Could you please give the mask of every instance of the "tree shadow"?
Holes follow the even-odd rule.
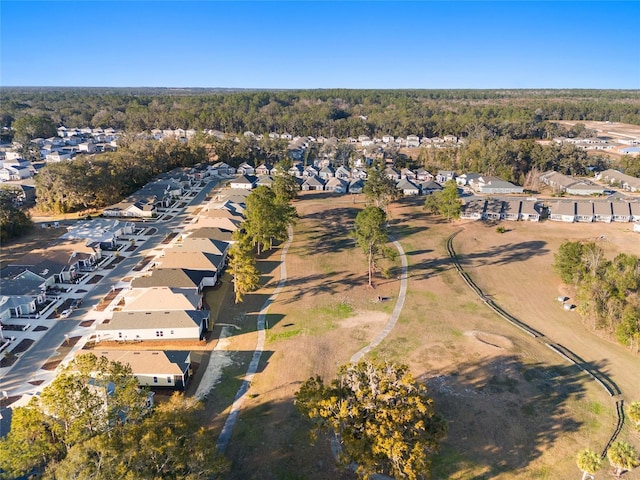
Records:
[[[315,296],[321,294],[335,295],[344,292],[345,284],[352,288],[357,288],[367,284],[366,274],[358,275],[350,273],[333,277],[329,277],[325,274],[316,274],[298,277],[289,278],[282,292],[279,300],[286,304],[296,302],[308,296]]]
[[[551,365],[524,363],[514,356],[501,356],[485,364],[469,363],[461,364],[453,374],[422,379],[430,389],[438,409],[447,420],[449,425],[448,436],[442,446],[443,455],[434,459],[434,478],[447,478],[472,464],[483,474],[469,478],[479,479],[492,478],[506,471],[515,471],[526,467],[554,445],[561,436],[578,430],[582,424],[573,418],[566,402],[582,399],[586,393],[583,384],[590,379],[575,365]],[[601,369],[605,364],[589,364],[588,368]]]

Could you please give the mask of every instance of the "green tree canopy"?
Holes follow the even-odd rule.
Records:
[[[378,207],[371,205],[361,210],[356,217],[354,227],[353,235],[357,244],[367,256],[368,260],[368,285],[373,288],[373,276],[377,266],[377,261],[381,258],[386,258],[391,259],[395,258],[395,251],[386,245],[389,240],[389,236],[387,226],[387,217],[384,211]]]
[[[250,238],[243,231],[237,230],[233,235],[234,242],[229,249],[229,262],[228,269],[233,278],[235,298],[235,303],[241,302],[245,294],[255,290],[259,287],[260,277],[260,273],[256,266],[256,261]]]
[[[460,199],[457,186],[455,180],[450,180],[445,183],[443,190],[429,195],[427,197],[424,205],[425,209],[434,214],[438,214],[450,221],[460,217],[461,209],[462,205]]]
[[[401,192],[397,189],[394,181],[386,175],[382,169],[374,168],[367,169],[367,178],[364,185],[363,190],[369,204],[385,210],[390,202],[401,197]]]
[[[340,367],[337,378],[326,386],[320,377],[309,378],[296,394],[296,403],[298,410],[312,421],[312,438],[317,438],[319,433],[329,433],[337,436],[341,444],[340,460],[345,465],[355,462],[358,466],[357,471],[364,479],[375,473],[389,474],[396,478],[418,479],[429,476],[432,455],[438,450],[439,444],[446,434],[446,423],[436,412],[425,386],[415,381],[406,366],[387,363],[375,363],[367,361]]]
[[[9,189],[0,188],[0,241],[5,241],[9,239],[18,237],[28,232],[34,226],[29,215],[15,205],[17,196],[15,192]]]
[[[14,140],[21,143],[25,143],[36,138],[48,138],[57,135],[56,125],[51,118],[45,115],[26,115],[14,121],[12,125],[14,132]]]
[[[582,260],[583,246],[582,242],[577,241],[575,242],[566,242],[560,245],[558,252],[554,256],[554,267],[559,274],[563,282],[571,284],[576,282],[583,275],[583,267]]]
[[[246,220],[244,226],[247,234],[254,245],[257,245],[258,256],[267,244],[271,247],[273,240],[282,241],[288,237],[288,228],[295,222],[297,215],[295,208],[282,198],[277,197],[273,189],[266,186],[257,186],[246,199]]]

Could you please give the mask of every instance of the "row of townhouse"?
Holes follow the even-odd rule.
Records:
[[[201,340],[212,327],[213,320],[203,301],[204,289],[215,285],[226,265],[228,249],[233,242],[231,233],[241,227],[246,198],[250,192],[229,190],[221,197],[217,197],[206,204],[194,220],[182,228],[174,243],[150,264],[150,269],[141,276],[132,279],[111,319],[96,327],[96,341],[134,342],[161,340]],[[140,385],[184,389],[187,385],[190,374],[190,352],[124,350],[110,351],[105,349],[101,354],[111,360],[115,360],[129,364]]]
[[[630,222],[640,222],[640,202],[619,200],[609,201],[593,201],[580,200],[576,201],[560,201],[549,204],[549,219],[553,221],[558,221],[571,223],[578,222],[602,222],[606,223],[617,222],[627,223]]]
[[[499,220],[522,221],[532,221],[536,222],[540,220],[542,211],[542,204],[534,201],[513,199],[508,200],[490,199],[475,199],[467,202],[462,206],[461,219],[482,220]]]
[[[640,137],[614,136],[600,137],[582,138],[575,138],[557,137],[552,140],[558,144],[570,144],[578,148],[585,150],[610,151],[616,151],[622,153],[638,154],[640,150],[632,147],[640,145]],[[624,148],[629,145],[632,148]]]
[[[103,211],[103,215],[107,217],[140,218],[154,218],[162,209],[167,208],[188,189],[205,177],[210,175],[210,170],[208,166],[200,166],[198,167],[186,167],[178,168],[157,177],[142,188],[119,203],[106,207]]]

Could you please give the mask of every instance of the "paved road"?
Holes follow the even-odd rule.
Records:
[[[37,386],[27,383],[35,378],[49,380],[53,378],[54,372],[40,372],[41,368],[47,361],[79,325],[81,319],[95,319],[93,307],[99,303],[102,298],[114,288],[149,251],[158,246],[171,231],[180,225],[188,216],[184,211],[175,214],[171,220],[160,222],[149,222],[144,224],[145,227],[154,227],[157,232],[144,238],[144,243],[140,244],[134,254],[126,258],[112,269],[101,271],[104,276],[86,295],[83,300],[83,307],[77,310],[67,319],[51,319],[53,324],[45,334],[31,348],[24,352],[8,372],[4,374],[0,380],[0,391],[6,391],[9,396],[13,396],[36,393],[43,385]],[[201,203],[209,192],[217,186],[217,181],[211,181],[190,201],[188,205],[196,205]]]

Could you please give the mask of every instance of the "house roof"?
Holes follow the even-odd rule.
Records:
[[[233,233],[232,231],[214,227],[205,227],[196,229],[189,232],[188,237],[195,238],[206,238],[213,239],[226,242],[231,242]]]
[[[218,271],[222,269],[223,255],[219,254],[197,251],[181,251],[177,249],[171,249],[166,251],[159,261],[160,268],[185,268],[197,270],[201,270]],[[197,241],[202,239],[193,239]]]
[[[164,328],[188,328],[196,326],[199,327],[204,320],[208,318],[209,312],[200,310],[173,310],[169,311],[126,311],[114,312],[113,316],[108,323],[103,323],[96,326],[96,331],[117,330],[163,329]]]
[[[211,238],[195,237],[186,237],[176,243],[169,249],[165,250],[165,254],[172,252],[198,252],[211,253],[217,255],[223,255],[229,249],[229,243]]]
[[[576,202],[570,201],[572,202],[562,202],[560,201],[553,204],[550,204],[549,207],[551,214],[565,215],[569,215],[574,216],[576,213]]]
[[[611,216],[612,214],[612,203],[610,202],[594,202],[593,205],[593,210],[594,214],[599,215],[607,215]]]
[[[195,288],[173,288],[161,286],[156,287],[138,288],[129,290],[124,294],[125,302],[123,310],[127,312],[142,311],[161,311],[184,310],[195,310],[200,305],[200,296]]]
[[[17,269],[5,268],[0,272],[2,279],[2,287],[1,291],[2,295],[11,296],[32,296],[39,295],[42,291],[45,278],[21,267],[17,267]]]
[[[230,184],[243,185],[250,184],[248,185],[253,185],[257,182],[257,178],[255,176],[251,175],[238,175],[230,181]]]
[[[628,202],[620,201],[614,201],[616,202],[612,202],[612,204],[613,214],[617,216],[629,216],[630,214],[630,205]]]
[[[308,185],[315,186],[324,186],[325,183],[324,180],[316,175],[312,175],[307,177],[303,183]]]
[[[502,211],[504,214],[511,215],[519,215],[520,213],[522,201],[518,200],[509,200],[503,202]]]
[[[408,179],[404,178],[405,179],[402,179],[397,183],[396,188],[397,188],[404,191],[409,190],[419,190],[419,187]]]
[[[577,202],[577,215],[580,215],[589,216],[593,215],[594,211],[593,203],[584,201],[580,202]]]
[[[152,271],[151,275],[139,277],[132,280],[131,285],[134,288],[145,288],[161,286],[172,288],[198,288],[204,277],[210,277],[214,274],[204,270],[197,270],[182,268],[160,268]]]
[[[186,351],[136,350],[114,350],[112,351],[95,351],[96,356],[101,356],[106,358],[111,362],[118,362],[130,366],[134,375],[139,374],[147,374],[180,375],[186,373],[190,365],[190,352]]]
[[[521,207],[521,214],[532,215],[539,215],[540,213],[538,209],[540,205],[532,201],[523,201]]]

